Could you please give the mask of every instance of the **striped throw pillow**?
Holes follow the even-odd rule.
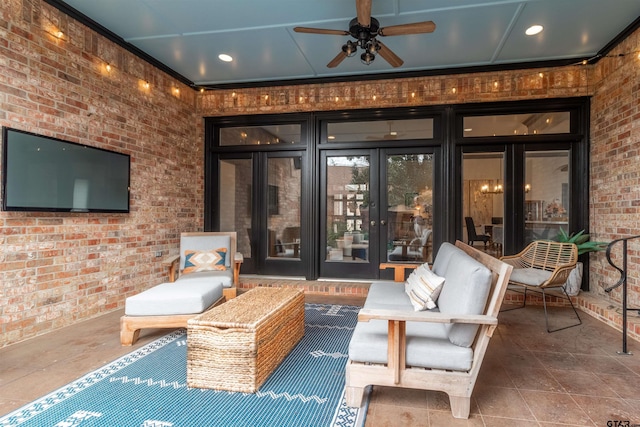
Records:
[[[407,293],[415,311],[421,311],[436,308],[436,302],[446,278],[438,276],[429,269],[428,264],[425,263],[415,269],[407,279],[405,286],[405,292]]]

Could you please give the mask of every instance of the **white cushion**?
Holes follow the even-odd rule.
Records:
[[[449,242],[443,242],[437,252],[432,268],[433,272],[441,276],[446,276],[446,273],[449,262],[453,254],[461,250]]]
[[[453,315],[460,314],[476,315],[483,313],[491,287],[492,273],[488,268],[468,255],[460,249],[454,246],[445,274],[446,282],[440,294],[438,301],[439,310],[444,313]],[[450,341],[454,344],[465,347],[470,347],[474,340],[479,325],[456,323],[446,325]]]
[[[186,281],[160,284],[138,294],[127,298],[125,304],[125,314],[135,316],[168,315],[193,314],[201,313],[222,297],[222,285],[220,281],[212,281],[207,282],[199,281]]]
[[[364,304],[364,308],[371,309],[401,310],[412,310],[413,308],[408,296],[405,291],[405,282],[382,281],[384,282],[375,282],[370,285],[366,299]]]
[[[473,349],[458,346],[450,342],[447,336],[447,331],[443,323],[406,322],[406,362],[408,366],[441,369],[446,369],[460,371],[466,371],[470,369],[473,357]],[[368,322],[358,322],[354,330],[349,346],[349,358],[355,362],[382,363],[387,363],[388,349],[388,322],[384,320],[372,320]]]
[[[228,288],[233,287],[233,272],[229,269],[222,271],[204,271],[186,274],[181,274],[176,281],[176,283],[197,282],[209,283],[211,282],[216,283],[220,282],[224,288]]]
[[[445,278],[438,276],[429,269],[427,263],[421,265],[412,272],[408,278],[405,285],[405,291],[409,297],[415,311],[419,311],[436,308],[436,301],[444,283]]]
[[[519,283],[531,286],[539,286],[545,282],[551,277],[552,273],[549,271],[533,268],[514,268],[511,273],[510,280],[516,283]]]

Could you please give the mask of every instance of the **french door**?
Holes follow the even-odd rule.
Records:
[[[533,240],[555,239],[560,230],[568,232],[571,224],[577,222],[571,213],[574,198],[570,189],[576,186],[572,183],[570,146],[556,142],[552,147],[541,145],[511,144],[500,146],[486,146],[464,147],[462,159],[462,189],[461,193],[462,213],[459,219],[459,228],[464,240],[493,255],[499,256],[517,253]],[[489,242],[471,238],[475,235],[489,235]]]
[[[220,230],[236,230],[238,234],[237,247],[244,257],[243,271],[255,274],[268,274],[281,275],[284,271],[289,275],[304,275],[305,269],[303,261],[307,256],[309,246],[307,229],[309,224],[301,212],[303,204],[306,199],[303,193],[304,171],[304,151],[282,151],[276,152],[253,153],[237,156],[220,156],[218,163]]]
[[[321,153],[320,188],[320,234],[319,239],[320,277],[362,278],[371,279],[381,278],[379,264],[386,261],[397,262],[426,262],[432,259],[434,219],[434,152],[432,148],[384,149],[326,150]]]

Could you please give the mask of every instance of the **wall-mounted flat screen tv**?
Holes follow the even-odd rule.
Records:
[[[2,208],[6,211],[94,212],[129,213],[130,155],[74,143],[10,128],[3,126],[2,177]]]

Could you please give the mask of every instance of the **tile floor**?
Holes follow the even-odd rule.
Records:
[[[524,309],[500,313],[500,325],[491,341],[472,399],[471,414],[469,420],[458,420],[451,417],[447,396],[441,393],[417,390],[374,387],[365,427],[406,426],[578,426],[640,425],[640,343],[630,340],[628,349],[636,354],[629,356],[616,354],[621,348],[621,333],[582,313],[582,326],[548,334],[545,329],[542,307],[528,307]],[[140,339],[134,347],[121,347],[119,341],[119,318],[123,312],[118,311],[30,340],[0,349],[0,414],[5,414],[165,334],[168,330],[144,330]],[[308,301],[342,304],[361,304],[362,300],[357,298],[309,296]],[[571,321],[569,309],[559,308],[551,312],[554,322]],[[621,424],[607,423],[615,420],[629,422]]]

